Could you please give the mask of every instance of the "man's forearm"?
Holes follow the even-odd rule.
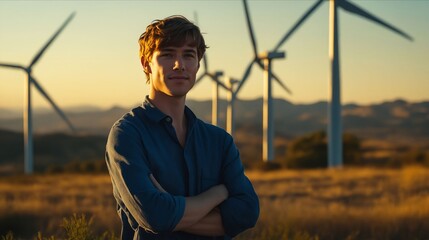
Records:
[[[225,231],[222,222],[221,215],[219,209],[216,208],[213,210],[199,221],[195,224],[189,227],[182,230],[182,231],[193,234],[197,235],[206,236],[221,236],[225,234]]]
[[[192,197],[187,197],[186,202],[184,214],[182,218],[176,226],[174,231],[184,231],[192,226],[196,224],[206,216],[211,220],[212,215],[207,215],[228,197],[228,191],[224,185],[217,185],[202,193],[196,196]]]

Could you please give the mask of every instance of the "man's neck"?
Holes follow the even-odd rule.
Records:
[[[166,95],[162,93],[150,93],[149,96],[149,100],[160,110],[165,114],[173,118],[173,120],[178,121],[182,121],[182,120],[184,116],[184,112],[186,96],[180,97],[174,97]]]
[[[168,96],[162,93],[149,93],[149,100],[162,112],[167,115],[171,117],[173,121],[173,127],[175,128],[178,139],[182,146],[184,146],[184,143],[187,129],[186,128],[186,118],[184,113],[186,96],[180,97],[174,97]]]

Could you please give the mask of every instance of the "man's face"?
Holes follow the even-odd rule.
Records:
[[[151,61],[147,62],[144,66],[148,68],[150,76],[151,91],[153,91],[174,97],[180,97],[185,96],[195,83],[196,75],[199,68],[199,62],[196,47],[189,46],[189,43],[185,43],[184,46],[178,47],[170,46],[154,51]]]

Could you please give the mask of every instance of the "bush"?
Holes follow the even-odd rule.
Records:
[[[1,240],[13,240],[14,238],[14,236],[12,232],[10,230],[7,234],[1,237]]]
[[[106,173],[108,172],[107,167],[105,160],[74,160],[64,164],[53,164],[47,167],[45,170],[46,173]]]
[[[65,231],[66,236],[65,238],[52,236],[48,237],[43,237],[42,233],[38,231],[37,237],[33,238],[36,240],[54,240],[58,239],[75,240],[115,240],[117,239],[113,233],[105,232],[99,236],[95,235],[92,230],[92,218],[87,220],[83,213],[80,217],[73,213],[73,216],[69,218],[64,218],[63,221],[62,227]],[[1,236],[0,240],[15,240],[14,236],[12,232],[8,232],[5,236]]]
[[[314,133],[299,138],[291,142],[287,152],[284,165],[288,168],[318,168],[327,167],[327,150],[326,133],[322,131]]]
[[[282,167],[280,163],[273,161],[268,162],[262,161],[258,162],[260,163],[255,164],[255,168],[259,170],[266,171],[278,170],[279,169]]]
[[[289,144],[288,151],[286,152],[286,156],[283,160],[283,165],[288,168],[300,169],[309,168],[324,168],[328,166],[327,139],[326,131],[319,131],[296,139]],[[360,140],[354,135],[346,132],[343,136],[343,164],[357,164],[361,158],[360,147]]]
[[[362,156],[361,151],[361,142],[359,138],[356,135],[348,133],[344,133],[343,136],[343,158],[344,164],[352,165],[357,164],[359,164]]]
[[[425,150],[420,147],[409,147],[411,148],[407,149],[401,153],[397,154],[397,156],[391,160],[390,166],[391,165],[396,165],[400,167],[404,166],[405,165],[419,165],[428,167],[429,165],[429,155],[426,150]]]

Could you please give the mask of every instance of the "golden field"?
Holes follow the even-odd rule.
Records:
[[[351,168],[327,170],[282,170],[266,172],[250,171],[246,173],[252,181],[260,198],[261,210],[260,218],[256,227],[240,235],[237,239],[393,239],[429,239],[429,169],[420,167],[408,167],[400,169]],[[109,175],[69,174],[59,174],[57,175],[11,176],[0,177],[0,236],[12,231],[16,238],[31,239],[40,231],[46,236],[62,234],[61,222],[75,213],[93,217],[93,230],[97,233],[109,231],[118,235],[120,227],[119,219],[116,214]]]

